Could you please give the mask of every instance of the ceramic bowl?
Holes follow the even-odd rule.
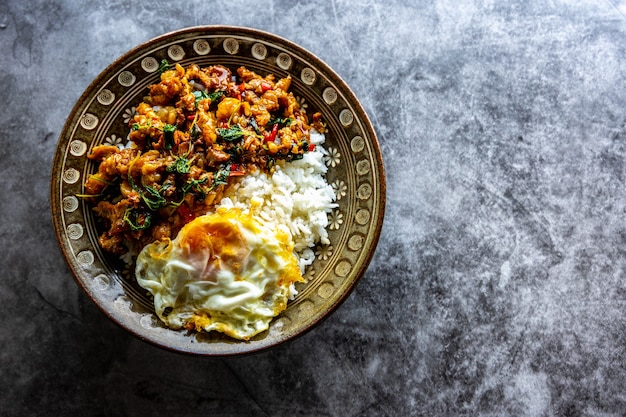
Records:
[[[52,168],[51,191],[52,215],[60,248],[76,281],[92,301],[113,321],[142,340],[172,351],[205,356],[234,355],[262,350],[280,344],[311,329],[332,312],[343,302],[365,272],[379,239],[385,208],[385,179],[382,157],[374,129],[361,104],[345,82],[326,64],[310,52],[292,42],[272,34],[247,28],[216,26],[188,28],[163,35],[141,44],[123,55],[104,70],[86,89],[71,112],[61,133]],[[272,73],[279,77],[292,76],[291,90],[308,113],[321,112],[326,125],[327,181],[335,189],[338,207],[328,214],[330,244],[313,248],[317,257],[305,272],[306,282],[297,286],[298,294],[288,305],[287,309],[272,321],[269,329],[246,342],[231,339],[218,333],[201,333],[170,329],[164,326],[154,313],[151,298],[135,281],[132,267],[100,249],[97,240],[99,234],[90,205],[80,198],[85,178],[98,167],[86,157],[93,147],[102,144],[124,145],[127,141],[128,121],[147,92],[147,87],[159,79],[158,66],[163,59],[186,66],[194,62],[202,67],[219,63],[234,70],[243,65],[261,75]]]

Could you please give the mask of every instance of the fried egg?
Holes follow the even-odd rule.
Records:
[[[136,277],[138,284],[153,295],[156,315],[170,328],[221,332],[233,338],[246,340],[267,329],[272,319],[285,309],[289,298],[294,294],[293,283],[303,280],[290,234],[281,228],[262,223],[258,218],[234,208],[220,208],[214,213],[197,217],[181,229],[175,239],[155,242],[144,247],[137,257]]]

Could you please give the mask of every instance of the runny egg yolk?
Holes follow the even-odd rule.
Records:
[[[267,329],[271,320],[285,309],[294,283],[303,280],[293,248],[293,242],[288,232],[264,224],[259,220],[236,209],[221,208],[215,213],[198,217],[183,227],[175,239],[156,242],[145,247],[137,258],[136,277],[139,284],[154,296],[155,312],[168,327],[222,332],[232,337],[245,340]]]
[[[231,221],[226,216],[219,221],[208,217],[203,218],[192,227],[186,229],[182,235],[179,244],[183,251],[183,255],[190,260],[196,258],[196,254],[200,254],[200,258],[204,260],[208,255],[201,279],[215,281],[219,271],[227,267],[234,274],[240,274],[244,263],[250,251],[248,244],[237,224]]]

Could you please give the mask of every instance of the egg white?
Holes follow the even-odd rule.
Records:
[[[285,309],[295,282],[303,280],[293,248],[292,236],[278,228],[271,228],[249,214],[244,214],[238,209],[219,208],[217,212],[198,217],[183,227],[175,239],[155,242],[145,247],[138,256],[136,266],[136,278],[138,283],[153,295],[156,315],[169,327],[175,329],[185,328],[200,331],[218,331],[234,338],[246,340],[267,329],[272,319]]]

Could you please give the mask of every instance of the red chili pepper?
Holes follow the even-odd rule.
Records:
[[[193,114],[191,114],[187,115],[186,119],[189,121],[193,121],[195,119],[196,115],[194,112]]]
[[[195,215],[189,208],[186,204],[183,204],[179,206],[177,210],[178,214],[182,217],[185,222],[185,223],[189,222],[195,218],[196,217]]]
[[[234,164],[233,162],[230,167],[230,176],[244,176],[245,174],[245,170],[238,164]]]
[[[235,98],[238,98],[236,99],[241,100],[242,98],[244,92],[245,94],[246,88],[245,82],[244,84],[242,81],[242,83],[236,86],[236,91]]]
[[[315,150],[315,146],[314,144],[310,144],[308,149],[310,153],[311,152]]]
[[[270,133],[265,137],[264,142],[273,142],[275,139],[277,134],[278,128],[278,123],[274,124]]]
[[[271,89],[272,89],[272,87],[270,83],[264,81],[262,82],[261,83],[261,88],[262,92],[265,92]]]

